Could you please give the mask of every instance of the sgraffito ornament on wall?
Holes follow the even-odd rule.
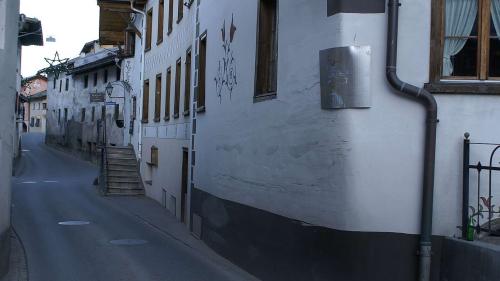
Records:
[[[234,23],[234,15],[232,15],[231,22],[228,35],[226,28],[226,24],[225,20],[221,29],[221,38],[223,43],[222,46],[224,50],[224,54],[222,58],[218,62],[218,68],[216,77],[214,79],[216,86],[216,92],[218,96],[221,104],[222,102],[222,95],[227,94],[231,100],[233,90],[237,84],[237,76],[236,65],[232,45],[235,35],[237,29]]]

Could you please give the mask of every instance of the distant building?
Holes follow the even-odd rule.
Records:
[[[32,132],[45,133],[46,129],[47,96],[47,79],[45,76],[38,75],[23,79],[23,85],[21,88],[21,92],[20,99],[23,105],[23,132]]]
[[[117,57],[119,49],[111,46],[101,46],[95,40],[84,45],[79,57],[71,59],[68,63],[67,72],[59,74],[59,77],[52,73],[48,75],[49,85],[47,93],[48,98],[47,117],[47,126],[46,143],[51,144],[57,144],[91,158],[95,157],[99,140],[98,121],[106,120],[108,137],[108,143],[115,145],[124,145],[125,128],[123,120],[124,100],[128,93],[123,87],[115,86],[110,98],[106,92],[106,85],[121,80],[121,70],[117,62]],[[97,100],[92,97],[99,96]]]

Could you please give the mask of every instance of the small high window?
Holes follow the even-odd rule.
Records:
[[[181,81],[181,74],[182,70],[181,63],[181,59],[179,58],[176,63],[175,83],[175,88],[174,107],[174,118],[178,118],[179,117],[180,105],[180,101]]]
[[[199,47],[199,57],[198,82],[198,86],[197,109],[199,111],[203,111],[205,108],[205,103],[206,81],[206,65],[207,43],[207,38],[206,34],[201,36]]]
[[[277,87],[277,47],[278,10],[278,5],[277,0],[260,0],[259,3],[258,28],[258,43],[256,76],[256,86],[255,97],[272,96],[276,95]]]
[[[177,23],[178,23],[182,20],[183,16],[184,4],[184,0],[178,0],[178,8]]]
[[[88,88],[89,77],[87,73],[85,76],[84,74],[84,88]]]
[[[142,122],[146,123],[149,122],[149,80],[145,80],[144,82],[143,93],[143,99],[142,118]]]
[[[104,83],[108,83],[108,71],[106,68],[104,71],[103,79]]]
[[[162,76],[163,75],[159,74],[156,76],[156,80],[155,99],[155,111],[154,120],[155,122],[159,122],[160,121],[161,113],[161,96]]]
[[[65,91],[68,91],[69,89],[69,80],[70,79],[66,78],[65,83]]]
[[[157,44],[160,44],[163,40],[163,35],[164,17],[164,0],[159,0],[158,22],[158,29],[157,40]]]
[[[153,9],[151,9],[147,12],[146,25],[146,38],[145,47],[146,51],[151,49],[152,35],[152,31],[153,13]]]
[[[191,82],[191,50],[188,50],[186,54],[185,74],[185,78],[184,99],[184,115],[188,115],[189,114],[190,104]]]
[[[171,68],[169,68],[167,69],[166,82],[166,88],[165,107],[165,113],[164,117],[165,121],[168,121],[170,118],[170,111],[171,87]]]
[[[168,22],[168,34],[170,34],[172,32],[173,28],[173,0],[168,0],[169,2],[169,12],[168,17],[169,15]]]
[[[94,87],[96,87],[98,83],[98,74],[96,71],[94,74],[94,78],[93,83]]]

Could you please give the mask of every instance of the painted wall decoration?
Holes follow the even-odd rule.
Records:
[[[222,48],[224,49],[224,54],[222,58],[218,62],[217,76],[214,79],[216,86],[216,92],[218,96],[221,104],[222,102],[222,95],[227,94],[231,100],[233,90],[237,85],[237,74],[236,61],[234,57],[234,53],[232,48],[232,44],[234,40],[237,28],[234,24],[234,15],[232,15],[231,23],[229,29],[229,34],[227,33],[225,20],[221,29]]]

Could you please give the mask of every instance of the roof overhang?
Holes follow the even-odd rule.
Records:
[[[96,69],[101,68],[107,66],[116,64],[115,57],[116,59],[116,55],[110,55],[108,56],[103,58],[74,68],[69,70],[68,74],[75,75],[90,72]]]
[[[125,30],[129,21],[129,14],[133,12],[131,8],[129,0],[97,0],[97,3],[100,8],[99,31],[99,41],[101,45],[124,45],[125,41]],[[135,0],[134,7],[139,9],[143,8],[147,1],[145,0]]]
[[[19,41],[21,45],[26,46],[36,45],[37,46],[43,46],[44,42],[43,37],[43,33],[41,21],[35,18],[30,18],[21,13],[20,18]]]

